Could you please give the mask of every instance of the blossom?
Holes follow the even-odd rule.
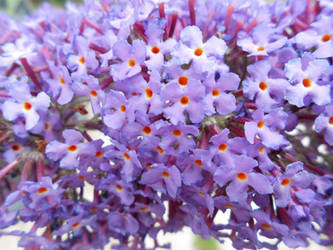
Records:
[[[197,71],[202,72],[206,72],[210,69],[208,68],[213,66],[215,60],[222,58],[226,50],[226,45],[224,41],[214,36],[211,37],[207,42],[203,43],[202,38],[202,32],[198,27],[194,26],[189,26],[181,31],[180,38],[181,43],[180,43],[178,48],[173,52],[171,53],[175,61],[179,65],[186,64],[192,61],[194,67]]]
[[[170,244],[159,244],[160,232],[173,233],[181,230],[186,226],[205,239],[214,238],[221,242],[228,237],[236,249],[278,248],[281,242],[292,248],[307,245],[310,238],[320,245],[332,245],[333,184],[331,163],[332,145],[332,42],[331,36],[333,5],[326,1],[275,1],[273,5],[262,1],[235,0],[141,1],[85,1],[81,6],[68,2],[65,9],[56,9],[46,4],[22,22],[0,14],[0,110],[0,142],[2,146],[0,168],[0,218],[1,236],[19,236],[19,245],[25,248],[102,249],[111,244],[111,249],[145,249],[170,248]],[[29,221],[33,226],[29,232],[11,231],[10,226]],[[263,236],[272,240],[267,242]]]
[[[122,80],[129,77],[133,76],[141,71],[141,67],[140,67],[143,62],[145,58],[145,45],[142,41],[138,40],[134,40],[132,46],[125,41],[119,41],[114,44],[113,48],[114,56],[122,61],[121,63],[112,65],[110,70],[112,77],[116,80]]]
[[[329,65],[327,61],[323,59],[315,59],[308,62],[302,62],[301,58],[291,59],[285,66],[286,70],[286,75],[292,84],[293,85],[288,86],[286,94],[286,98],[288,102],[299,107],[307,105],[312,101],[318,105],[324,105],[330,102],[330,84],[320,85],[319,82],[320,78],[328,69]],[[309,99],[305,101],[305,97],[310,97]],[[304,63],[307,66],[303,66]]]
[[[333,145],[333,105],[331,104],[327,106],[326,105],[325,111],[316,118],[315,123],[315,130],[318,132],[325,131],[324,133],[324,137],[327,143],[328,143],[331,145]]]
[[[153,165],[144,173],[143,173],[141,181],[142,184],[146,184],[151,186],[155,189],[162,192],[167,193],[172,197],[176,197],[177,191],[177,190],[181,185],[181,178],[180,173],[177,167],[176,166],[172,166],[169,168],[167,168],[161,164],[155,164],[157,165]]]
[[[285,126],[286,114],[279,110],[277,110],[278,115],[271,115],[274,113],[270,113],[265,116],[263,110],[256,110],[252,115],[254,121],[246,122],[244,126],[246,139],[252,144],[253,144],[257,134],[264,145],[271,148],[276,149],[284,145],[288,144],[287,140],[277,131]],[[273,131],[274,128],[278,130]]]
[[[30,130],[38,123],[40,116],[38,111],[46,111],[50,104],[50,99],[48,95],[44,92],[40,92],[36,97],[32,97],[30,93],[30,87],[25,83],[16,83],[10,87],[10,94],[13,99],[5,101],[2,107],[2,111],[4,118],[10,121],[15,121],[19,117],[23,117],[25,122],[24,121],[26,130]]]
[[[49,143],[46,147],[45,153],[51,160],[56,161],[60,160],[60,167],[71,169],[79,166],[79,159],[80,155],[88,155],[92,156],[96,153],[94,148],[91,144],[87,143],[83,143],[79,142],[83,139],[83,137],[80,132],[70,129],[66,129],[62,134],[65,140],[65,144],[55,140]]]

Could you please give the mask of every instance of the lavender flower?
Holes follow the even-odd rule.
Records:
[[[308,238],[322,245],[333,245],[332,149],[333,141],[332,80],[332,23],[333,5],[328,1],[275,1],[273,5],[262,1],[234,0],[230,1],[206,0],[170,1],[88,1],[82,7],[68,2],[64,10],[54,10],[48,3],[22,22],[0,14],[0,107],[1,111],[0,126],[1,161],[0,166],[0,229],[6,229],[20,222],[33,222],[30,232],[3,230],[0,236],[12,235],[20,238],[19,245],[27,249],[102,249],[111,242],[111,249],[148,249],[147,238],[155,242],[149,249],[170,248],[159,243],[159,233],[178,232],[186,225],[205,239],[213,237],[222,243],[228,237],[236,249],[278,248],[281,241],[291,248],[308,245]],[[225,217],[225,224],[216,218],[218,213]],[[273,243],[265,241],[261,236],[269,237]]]

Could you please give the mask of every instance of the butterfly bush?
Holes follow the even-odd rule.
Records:
[[[1,230],[0,236],[19,236],[19,246],[29,250],[42,249],[101,249],[111,242],[112,249],[143,249],[170,248],[169,244],[159,244],[160,233],[177,232],[186,226],[205,239],[213,237],[222,243],[229,237],[236,249],[277,248],[281,242],[292,248],[309,246],[309,239],[321,245],[333,245],[333,101],[333,3],[327,0],[315,1],[302,0],[276,1],[270,4],[256,0],[175,0],[169,1],[147,0],[104,0],[98,1],[86,0],[82,7],[68,2],[64,11],[45,4],[31,16],[18,21],[0,13],[0,106],[1,110],[0,125],[1,160],[0,179],[0,228],[4,229],[20,222],[31,222],[29,231]]]

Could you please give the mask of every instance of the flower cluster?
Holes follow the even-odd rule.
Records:
[[[157,237],[160,232],[176,232],[187,226],[204,238],[214,237],[221,242],[229,237],[237,249],[276,248],[281,241],[289,247],[307,246],[310,239],[321,245],[333,245],[333,158],[333,4],[328,0],[313,1],[305,0],[276,1],[272,4],[256,0],[175,0],[169,1],[147,0],[86,0],[82,7],[68,2],[65,10],[56,10],[45,3],[34,15],[19,22],[0,14],[0,141],[1,145],[0,194],[0,228],[10,227],[20,221],[34,223],[29,232],[1,231],[0,236],[13,235],[20,237],[19,245],[28,249],[101,249],[111,241],[113,249],[152,249],[169,246],[159,244]],[[226,224],[218,220],[218,213],[229,219]],[[148,238],[152,239],[153,245],[149,245]]]

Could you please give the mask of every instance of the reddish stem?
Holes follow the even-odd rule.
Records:
[[[232,15],[234,11],[234,7],[233,6],[229,6],[227,10],[227,11],[225,19],[225,33],[227,33],[228,32],[231,19]]]
[[[235,97],[243,96],[243,90],[238,90],[233,93]]]
[[[240,129],[236,127],[230,125],[229,127],[228,125],[229,130],[235,134],[236,135],[240,137],[245,137],[244,131],[243,131]]]
[[[189,6],[190,20],[191,25],[195,25],[196,24],[195,9],[196,0],[189,0],[188,3]]]
[[[246,103],[244,104],[246,108],[251,109],[252,109],[256,110],[257,108],[256,104],[254,103]]]
[[[249,118],[236,118],[232,117],[231,119],[230,117],[230,121],[242,124],[245,124],[245,122],[248,122],[252,120]]]
[[[166,16],[165,17],[165,12],[164,3],[160,3],[158,8],[159,12],[160,18],[165,18]]]
[[[85,26],[89,26],[89,27],[94,29],[99,33],[102,35],[104,34],[102,29],[94,23],[93,23],[87,19],[85,17],[82,21],[81,25],[79,31],[80,29],[80,35],[82,35],[84,31],[85,27]]]
[[[9,96],[7,92],[1,91],[0,92],[0,97],[8,98],[7,97]]]
[[[19,64],[15,63],[13,63],[10,68],[9,68],[5,74],[6,77],[7,75],[7,77],[11,75],[15,70],[17,67],[18,69]]]
[[[32,163],[32,160],[28,159],[25,163],[23,167],[22,173],[21,174],[21,178],[20,182],[23,182],[27,180],[28,178],[29,171],[31,167]]]
[[[148,42],[148,39],[146,35],[145,36],[145,31],[143,25],[141,23],[137,22],[133,25],[135,31],[141,36],[146,43]]]
[[[311,164],[305,163],[304,162],[304,166],[308,168],[310,170],[321,175],[331,174],[330,173],[330,172],[319,168]],[[291,162],[295,162],[299,161],[299,160],[295,158],[295,157],[288,153],[285,153],[285,158],[291,161]]]
[[[106,53],[107,51],[108,53],[108,50],[104,48],[93,43],[90,43],[89,46],[89,48],[98,52],[102,54]]]
[[[109,77],[105,78],[102,82],[100,86],[101,89],[104,90],[112,83],[115,81],[113,80],[112,76]]]
[[[82,134],[83,135],[85,139],[87,139],[88,142],[91,142],[92,140],[92,139],[88,133],[86,132],[88,131],[83,131]]]
[[[20,160],[16,159],[14,161],[6,166],[0,170],[0,180],[10,171],[20,162],[18,161]]]
[[[41,86],[35,74],[35,73],[28,62],[27,58],[21,58],[21,60],[20,60],[27,74],[30,78],[37,88],[38,89],[40,90],[41,88]]]
[[[258,19],[255,18],[249,25],[245,30],[245,32],[249,33],[259,22]]]
[[[177,19],[178,19],[178,15],[175,13],[176,14],[172,14],[171,18],[171,22],[169,32],[169,37],[172,37],[174,33],[176,25]]]
[[[41,181],[41,180],[44,175],[44,171],[45,167],[42,159],[38,159],[36,166],[37,166],[37,170],[36,172],[37,176],[37,180],[40,181]]]

